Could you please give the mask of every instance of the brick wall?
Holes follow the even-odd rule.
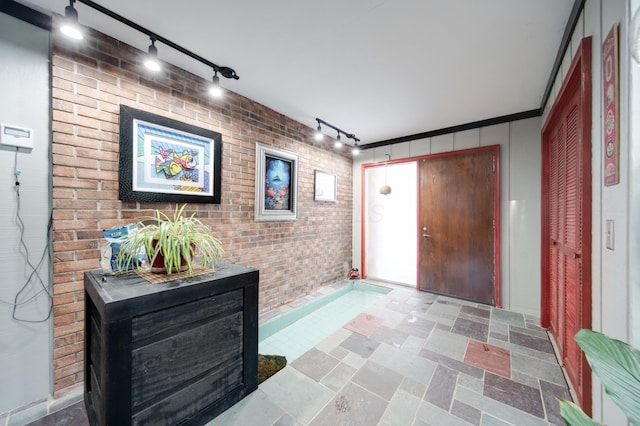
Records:
[[[102,243],[102,229],[133,222],[157,208],[170,211],[174,205],[118,201],[119,106],[123,104],[221,133],[223,142],[222,201],[220,205],[192,204],[187,208],[197,213],[222,241],[226,252],[225,260],[260,269],[260,312],[314,291],[318,287],[344,278],[351,266],[352,164],[349,155],[336,153],[331,146],[313,141],[311,129],[247,98],[228,92],[222,100],[214,101],[207,96],[207,80],[167,64],[155,78],[144,71],[139,50],[94,31],[77,46],[52,32],[53,230],[54,348],[54,389],[56,398],[77,387],[82,382],[83,354],[83,272],[99,268],[99,248]],[[255,171],[255,142],[295,152],[299,156],[298,195],[298,220],[291,222],[254,222]],[[314,172],[317,168],[337,175],[337,203],[317,202],[313,200]]]

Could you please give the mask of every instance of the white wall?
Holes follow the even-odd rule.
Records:
[[[500,144],[501,226],[501,298],[503,307],[515,311],[539,316],[540,308],[540,209],[541,151],[540,139],[541,123],[540,117],[523,120],[424,139],[362,151],[354,160],[354,191],[353,264],[357,266],[362,264],[360,245],[361,237],[361,168],[363,164],[381,162],[387,158],[385,154],[391,154],[393,160],[443,152]]]
[[[640,348],[640,260],[640,213],[640,120],[636,119],[640,116],[640,64],[631,58],[630,63],[629,117],[637,117],[630,120],[629,141],[630,148],[629,153],[629,201],[630,205],[629,212],[629,271],[630,293],[629,301],[630,323],[630,342],[635,348]],[[636,15],[640,21],[640,0],[632,0],[629,17]]]
[[[35,136],[35,148],[30,152],[17,153],[20,187],[20,216],[24,224],[24,239],[32,265],[37,265],[48,243],[47,228],[50,211],[50,146],[49,101],[50,97],[49,70],[49,32],[0,13],[0,107],[0,123],[32,128]],[[46,400],[51,392],[51,319],[38,323],[26,323],[12,319],[12,306],[0,302],[0,413],[38,401]],[[0,301],[13,302],[15,296],[26,283],[31,272],[20,252],[20,231],[16,220],[17,202],[15,191],[14,164],[16,160],[15,149],[0,148],[0,233],[2,241],[0,248],[0,270],[2,274],[0,289]],[[24,319],[39,320],[48,317],[48,294],[42,293],[36,298],[17,309],[17,316]],[[37,271],[45,286],[50,287],[50,260],[48,256]],[[42,287],[38,280],[32,280],[21,295],[29,297]]]
[[[640,295],[639,285],[640,273],[638,258],[640,254],[639,242],[640,226],[640,148],[638,142],[640,128],[631,121],[631,109],[634,104],[636,111],[640,110],[640,103],[637,87],[631,89],[632,76],[637,85],[639,80],[638,64],[630,64],[628,37],[628,26],[631,14],[629,0],[587,0],[579,22],[571,39],[571,45],[564,59],[562,69],[556,79],[552,96],[545,108],[545,120],[563,81],[572,59],[583,37],[592,36],[592,171],[593,175],[592,196],[592,328],[622,341],[638,342]],[[620,151],[620,183],[613,186],[603,186],[603,140],[604,134],[602,122],[603,101],[602,74],[602,43],[615,22],[620,23],[619,36]],[[605,394],[594,375],[593,390],[593,418],[607,424],[626,424],[626,418]],[[607,220],[615,220],[615,250],[606,249],[605,225]],[[634,0],[636,9],[639,1]]]

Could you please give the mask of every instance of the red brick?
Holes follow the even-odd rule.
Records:
[[[82,340],[84,333],[84,271],[98,268],[99,246],[103,241],[102,229],[134,222],[158,209],[171,214],[175,203],[122,202],[118,199],[119,179],[119,112],[121,104],[221,133],[223,139],[222,204],[193,204],[188,207],[188,212],[195,212],[223,241],[226,251],[225,259],[261,269],[260,310],[264,311],[292,299],[314,292],[318,287],[344,278],[350,266],[344,259],[351,259],[351,245],[344,235],[351,235],[352,207],[352,163],[349,155],[335,152],[331,146],[317,144],[310,136],[314,130],[231,91],[222,102],[212,102],[203,91],[209,81],[170,65],[163,75],[150,80],[147,76],[139,75],[139,50],[92,30],[85,47],[71,49],[61,45],[57,35],[53,35],[52,78],[54,106],[52,126],[53,131],[54,287],[56,315],[54,321],[54,357],[59,360],[55,366],[54,395],[63,395],[82,381]],[[255,140],[299,155],[298,210],[301,217],[293,223],[254,222],[255,176]],[[338,175],[338,202],[329,206],[313,202],[313,169],[327,170]],[[313,244],[321,234],[323,244]],[[316,264],[324,265],[320,272]]]

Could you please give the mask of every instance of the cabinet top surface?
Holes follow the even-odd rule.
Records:
[[[246,274],[250,276],[258,273],[256,269],[230,263],[217,264],[214,272],[192,277],[181,278],[162,283],[154,284],[150,283],[134,273],[115,276],[103,275],[100,270],[85,272],[85,286],[92,286],[99,294],[105,303],[111,303],[129,299],[155,295],[161,293],[175,293],[195,291],[203,284],[219,281],[221,283],[226,281],[230,278],[239,277]]]

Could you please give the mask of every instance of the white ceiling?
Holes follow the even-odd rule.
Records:
[[[358,137],[365,144],[536,109],[540,107],[574,0],[282,0],[189,0],[97,0],[98,4],[219,65],[234,68],[240,80],[220,79],[224,87],[267,106],[314,129],[318,117]],[[148,37],[117,22],[77,1],[80,22],[145,51],[149,43]],[[211,69],[161,43],[157,43],[160,58],[208,79],[212,77]],[[20,2],[36,9],[62,14],[69,2],[64,0],[30,0]]]

